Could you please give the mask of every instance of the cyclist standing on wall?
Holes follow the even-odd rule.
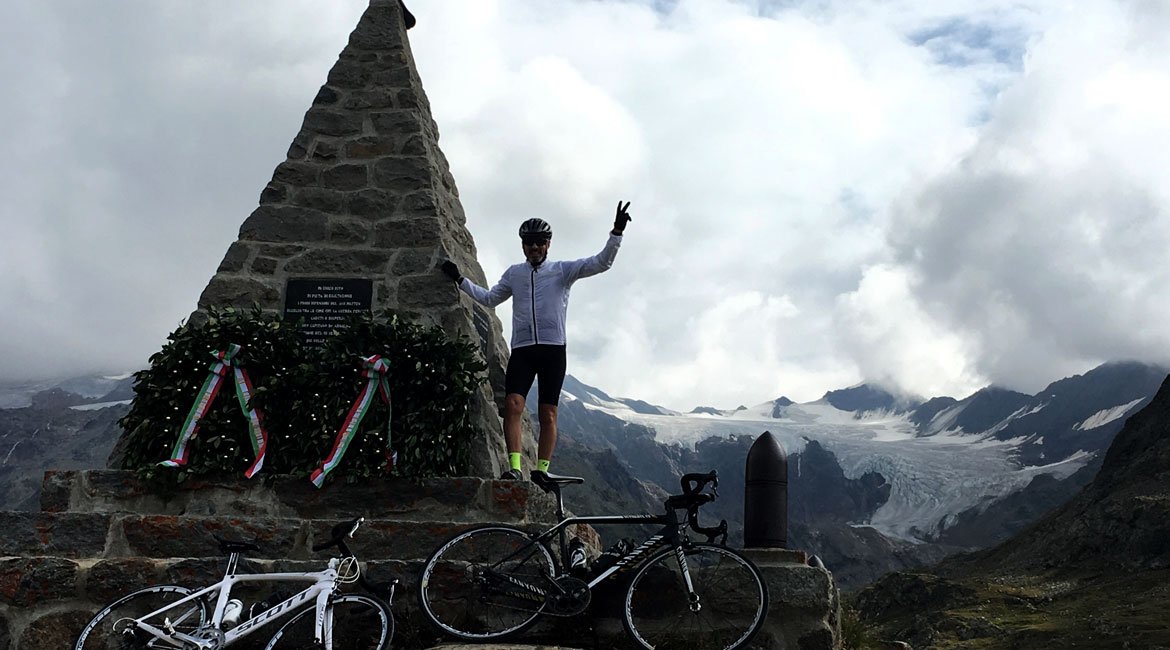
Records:
[[[526,261],[507,268],[497,284],[490,289],[483,288],[463,277],[454,263],[445,260],[441,270],[475,301],[492,308],[513,296],[512,349],[505,376],[504,432],[511,467],[500,478],[521,480],[521,436],[520,419],[525,407],[525,398],[534,381],[538,377],[538,414],[540,427],[537,472],[547,473],[557,440],[557,407],[566,369],[566,313],[571,286],[577,280],[604,272],[611,267],[616,257],[624,230],[631,218],[627,212],[629,205],[619,201],[613,229],[602,251],[591,257],[570,261],[547,261],[552,235],[552,228],[543,219],[531,218],[521,224],[519,232]]]

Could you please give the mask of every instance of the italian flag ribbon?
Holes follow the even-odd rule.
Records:
[[[238,401],[248,423],[255,459],[245,473],[246,478],[252,478],[263,466],[267,448],[268,437],[263,427],[261,413],[255,409],[249,407],[253,388],[245,369],[234,361],[243,346],[232,344],[227,349],[213,352],[214,362],[183,424],[170,459],[158,463],[167,467],[182,467],[188,463],[189,443],[194,436],[202,419],[216,398],[229,372],[233,372]]]
[[[380,393],[389,410],[391,406],[389,387],[386,375],[390,368],[389,360],[377,355],[362,358],[363,376],[368,380],[352,406],[336,438],[329,455],[310,477],[313,484],[321,488],[328,474],[337,467],[356,434],[361,422],[369,410],[374,400],[375,393]],[[390,418],[388,416],[386,435],[387,462],[389,469],[393,470],[397,460],[397,454],[391,448]]]

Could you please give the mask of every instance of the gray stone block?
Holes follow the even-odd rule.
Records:
[[[357,90],[350,93],[342,102],[342,107],[349,110],[358,110],[392,108],[395,103],[397,91],[392,89],[372,89],[370,90]]]
[[[342,212],[349,196],[348,192],[332,189],[310,187],[296,188],[289,200],[290,205],[311,209],[329,215],[338,214]]]
[[[369,185],[369,171],[365,164],[351,164],[347,163],[333,166],[325,169],[322,173],[322,185],[330,189],[350,191],[363,189]]]
[[[428,273],[420,276],[407,277],[400,280],[397,289],[397,299],[400,306],[405,309],[432,311],[447,305],[455,297],[453,293],[458,290],[452,282],[441,274]]]
[[[55,556],[71,558],[100,556],[104,550],[110,526],[110,515],[85,513],[50,513],[0,512],[0,555],[17,556]]]
[[[315,162],[330,164],[334,163],[339,159],[341,152],[341,145],[334,139],[318,139],[311,148],[310,159]],[[323,185],[329,186],[328,178],[323,178]]]
[[[364,88],[369,85],[373,71],[370,67],[366,66],[355,60],[340,59],[328,73],[327,81],[328,85],[341,89],[356,90]]]
[[[125,555],[133,557],[162,558],[213,557],[221,554],[215,535],[226,539],[255,542],[261,550],[249,553],[251,557],[266,558],[286,557],[302,543],[304,533],[301,521],[292,519],[215,517],[195,517],[164,515],[139,516],[131,515],[120,518],[119,523],[127,545]]]
[[[327,240],[327,215],[319,211],[296,207],[264,205],[257,208],[240,228],[240,239],[269,242],[321,242]]]
[[[419,274],[433,270],[437,272],[437,265],[435,261],[435,248],[417,248],[400,250],[391,266],[391,275],[400,276]]]
[[[312,249],[288,262],[284,268],[289,274],[328,274],[362,276],[380,275],[384,274],[391,255],[388,251],[378,250],[324,249]]]
[[[273,203],[283,203],[288,199],[289,191],[289,187],[281,183],[273,182],[269,182],[262,191],[259,200],[260,204]]]
[[[424,122],[422,116],[415,110],[395,110],[394,111],[376,112],[369,115],[374,131],[380,135],[395,136],[422,133],[424,128]],[[387,96],[391,98],[398,93],[385,92]]]
[[[373,230],[368,221],[359,219],[351,219],[343,217],[332,217],[329,222],[329,240],[332,245],[351,245],[355,246],[367,244],[371,238]]]
[[[225,273],[235,273],[243,270],[252,252],[248,244],[238,241],[232,244],[229,248],[216,272]]]
[[[359,24],[350,37],[349,46],[361,50],[381,51],[402,48],[405,31],[400,10],[397,3],[387,3],[383,4],[371,3]]]
[[[272,258],[258,257],[252,263],[250,269],[254,273],[262,275],[272,275],[277,270],[278,260]]]
[[[44,475],[42,482],[40,501],[41,512],[62,512],[69,509],[73,489],[78,479],[79,472],[75,470],[66,470],[62,471],[48,470]]]
[[[318,184],[319,165],[307,162],[292,160],[279,164],[274,172],[273,180],[293,186],[314,186]],[[302,152],[300,156],[293,156],[291,149],[289,158],[298,158],[304,156],[310,144],[309,136],[303,137],[299,136],[294,142],[294,147],[299,148]]]
[[[313,106],[327,106],[335,104],[340,100],[341,96],[338,91],[326,85],[321,87],[318,92],[313,101]]]
[[[96,612],[96,607],[94,611],[80,610],[52,611],[36,618],[27,625],[21,634],[17,650],[60,650],[64,648],[71,648],[81,630]]]
[[[345,156],[350,159],[371,159],[398,154],[401,148],[399,137],[389,136],[367,136],[348,142],[345,147]]]
[[[434,172],[428,168],[428,163],[424,158],[416,157],[404,157],[402,158],[383,158],[374,163],[372,181],[374,187],[400,194],[404,194],[421,189],[428,189],[433,187]]]
[[[367,520],[348,544],[358,558],[365,559],[421,560],[428,557],[440,543],[475,524],[468,523],[377,520]],[[307,546],[328,541],[332,527],[346,520],[315,520],[310,524],[311,535]]]
[[[280,291],[276,288],[256,278],[235,278],[217,275],[203,292],[199,302],[201,306],[212,305],[221,306],[249,307],[257,303],[262,304],[279,301]]]
[[[8,558],[0,559],[0,603],[17,607],[24,607],[68,599],[75,597],[77,589],[78,563],[70,560],[56,557],[33,557],[29,558]]]
[[[443,236],[440,224],[434,219],[417,218],[378,222],[375,232],[375,246],[383,249],[400,248],[438,247],[442,242]]]
[[[401,199],[396,195],[382,190],[372,189],[366,189],[349,195],[346,210],[350,215],[376,219],[388,217],[394,215]]]
[[[85,572],[84,597],[93,603],[107,603],[139,589],[163,582],[162,568],[159,562],[145,558],[119,558],[99,561]]]

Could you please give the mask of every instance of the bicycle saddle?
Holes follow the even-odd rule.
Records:
[[[224,539],[214,534],[212,535],[218,543],[222,553],[226,554],[237,553],[241,553],[249,551],[259,551],[260,547],[253,542],[235,541]]]
[[[558,489],[563,485],[576,484],[584,484],[584,478],[558,475],[548,473],[537,470],[533,470],[530,474],[532,482],[546,491],[546,492]]]

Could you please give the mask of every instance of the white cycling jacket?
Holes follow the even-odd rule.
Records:
[[[621,236],[611,234],[602,251],[591,257],[570,261],[545,261],[535,268],[527,262],[514,265],[505,270],[498,283],[489,290],[477,285],[465,277],[459,285],[462,290],[479,303],[493,308],[513,296],[513,320],[511,347],[515,348],[537,344],[566,345],[565,323],[571,286],[577,280],[604,272],[612,266],[621,243]]]

